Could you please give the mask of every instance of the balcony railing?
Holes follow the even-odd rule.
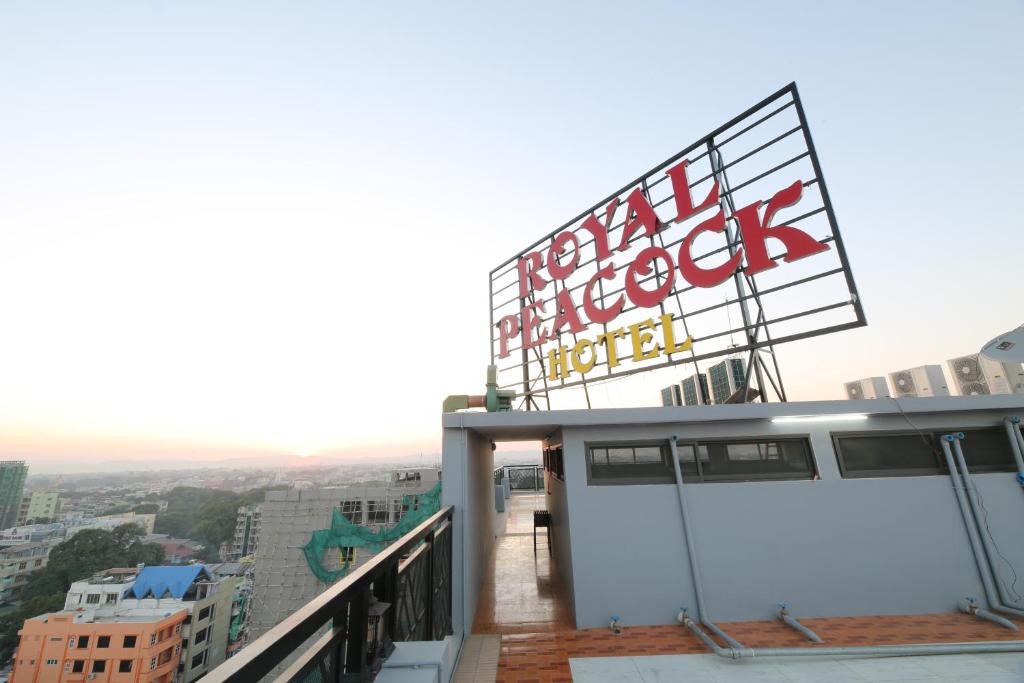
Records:
[[[373,680],[393,642],[439,640],[452,633],[452,506],[447,506],[357,568],[208,674],[203,683],[251,683],[261,680],[289,659],[294,660],[272,680],[284,683],[323,683]],[[302,651],[308,640],[326,627],[325,631]],[[379,616],[381,602],[390,606]]]
[[[494,485],[499,485],[504,477],[508,477],[512,491],[544,491],[543,465],[508,465],[494,469]]]

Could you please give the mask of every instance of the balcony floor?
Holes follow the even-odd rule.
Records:
[[[488,561],[480,594],[472,633],[478,634],[501,634],[550,633],[575,629],[567,593],[558,575],[554,560],[549,551],[544,529],[538,529],[536,557],[533,545],[533,511],[546,509],[544,493],[514,493],[507,502],[508,515],[505,534],[496,539],[494,552]]]

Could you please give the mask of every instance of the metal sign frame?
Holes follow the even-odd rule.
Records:
[[[491,363],[497,366],[499,388],[515,388],[527,409],[540,407],[536,398],[543,397],[549,409],[551,390],[582,386],[589,407],[589,384],[692,362],[699,373],[699,361],[737,354],[747,355],[746,387],[756,388],[764,401],[770,388],[779,400],[787,400],[773,345],[863,326],[867,323],[795,82],[791,83],[608,196],[495,267],[489,275]],[[703,197],[702,185],[718,182],[718,209],[725,215],[725,228],[710,248],[694,249],[695,240],[684,245],[694,262],[734,258],[744,244],[735,215],[743,192],[752,200],[767,202],[771,193],[798,179],[802,184],[797,214],[780,219],[787,226],[799,226],[828,249],[796,263],[814,262],[796,269],[778,242],[772,242],[771,261],[788,260],[765,273],[751,273],[744,258],[729,280],[709,290],[679,280],[655,309],[679,321],[694,346],[652,362],[613,366],[607,360],[575,378],[550,379],[545,367],[546,351],[571,339],[573,344],[593,329],[608,332],[609,324],[588,323],[585,333],[559,331],[554,339],[527,349],[521,344],[502,359],[494,350],[500,334],[498,319],[544,298],[532,290],[521,298],[519,261],[535,250],[549,248],[559,234],[569,230],[578,236],[579,268],[592,274],[600,267],[596,244],[581,224],[591,216],[604,221],[606,208],[615,217],[611,202],[639,189],[655,210],[674,199],[665,171],[685,159],[692,170],[703,164],[707,172],[692,172],[688,179],[689,190]],[[658,232],[649,235],[637,234],[625,239],[622,244],[678,249],[685,239],[675,233],[676,227],[658,215]],[[626,289],[598,279],[596,293],[602,304]],[[556,297],[560,287],[578,294],[584,285],[552,278],[544,293]],[[609,242],[622,235],[625,221],[608,219]],[[664,284],[667,274],[655,263],[654,272],[639,282]],[[808,299],[827,298],[792,310],[793,293]],[[724,311],[729,324],[700,322],[700,316],[719,318]],[[614,272],[618,278],[629,264],[615,259]],[[718,304],[706,297],[709,292],[728,292]],[[700,305],[682,299],[699,294],[705,297]],[[551,322],[555,317],[550,308],[540,323]],[[617,316],[643,308],[626,305]],[[732,313],[738,314],[740,326],[732,325]]]

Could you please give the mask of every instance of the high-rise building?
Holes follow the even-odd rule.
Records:
[[[250,505],[240,507],[237,512],[235,532],[227,558],[230,561],[236,561],[244,557],[255,554],[258,544],[260,526],[261,512],[259,505]]]
[[[36,520],[52,520],[57,516],[57,512],[59,500],[59,492],[55,490],[38,490],[24,496],[23,499],[28,498],[28,504],[24,507],[25,520],[29,522]]]
[[[704,373],[700,372],[692,375],[683,380],[680,384],[683,404],[688,406],[701,405],[707,405],[711,404],[711,396],[709,390],[707,377]]]
[[[713,399],[716,404],[723,404],[736,392],[744,388],[746,375],[746,365],[745,360],[738,358],[727,358],[709,368],[707,374]]]
[[[28,469],[25,461],[0,461],[0,529],[10,528],[16,525],[23,497],[25,481],[27,477]]]

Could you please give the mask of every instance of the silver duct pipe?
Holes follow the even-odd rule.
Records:
[[[974,599],[968,598],[960,603],[959,607],[962,612],[997,624],[1011,630],[1015,631],[1019,630],[1016,624],[1009,620],[979,607]]]
[[[778,614],[779,619],[803,635],[812,642],[819,643],[824,642],[814,631],[800,623],[797,619],[790,614],[786,605],[780,603],[780,609]]]
[[[724,648],[719,646],[691,619],[687,617],[683,622],[707,647],[717,655],[731,659],[763,657],[847,656],[901,656],[955,654],[970,654],[1024,651],[1024,641],[985,642],[878,646],[848,646],[772,648]]]
[[[1018,469],[1018,481],[1024,486],[1024,435],[1022,435],[1020,428],[1020,417],[1013,417],[1004,419],[1004,423]]]
[[[1024,611],[1006,607],[1002,603],[993,581],[991,569],[988,563],[987,556],[983,550],[975,520],[968,508],[965,492],[966,488],[957,465],[954,460],[950,446],[950,442],[956,442],[956,437],[952,435],[946,435],[940,438],[940,444],[945,457],[953,487],[975,560],[976,567],[980,576],[987,601],[992,610],[1024,617]]]
[[[732,648],[744,648],[741,644],[718,627],[711,621],[704,602],[702,582],[696,552],[683,486],[683,480],[679,461],[676,434],[669,439],[681,517],[697,605],[698,613],[698,619],[710,630],[725,641]]]
[[[972,476],[968,468],[960,442],[964,434],[951,435],[951,441],[959,469],[958,476],[962,477],[967,499],[980,537],[998,598],[996,602],[989,601],[992,609],[1024,618],[1024,610],[1014,608],[1008,605],[1012,601],[1005,592],[1003,585],[995,571],[998,555],[989,536],[981,532],[980,520],[984,519],[977,500],[978,492]]]

